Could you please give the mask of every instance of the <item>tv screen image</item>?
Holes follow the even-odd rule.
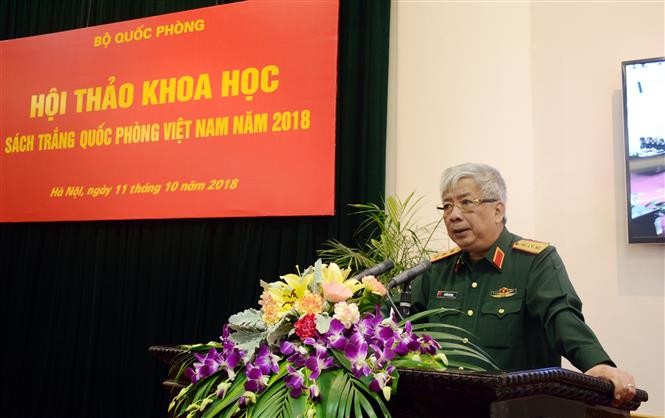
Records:
[[[622,62],[624,118],[624,130],[626,154],[626,165],[628,204],[628,238],[631,243],[649,242],[665,243],[665,57]]]

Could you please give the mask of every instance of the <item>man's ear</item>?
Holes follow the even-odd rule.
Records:
[[[504,202],[500,201],[495,205],[494,211],[494,215],[495,223],[503,223],[503,221],[505,217],[505,206]]]

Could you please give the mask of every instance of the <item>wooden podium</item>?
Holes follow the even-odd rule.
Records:
[[[608,381],[561,368],[549,368],[506,373],[487,373],[456,371],[439,372],[413,369],[399,369],[400,377],[397,392],[388,404],[392,416],[396,418],[609,418],[630,417],[630,411],[635,410],[648,399],[648,393],[638,388],[635,399],[618,409],[610,406],[613,394],[613,385]],[[166,364],[170,365],[176,355],[184,352],[176,347],[150,347],[150,352]],[[187,382],[175,381],[171,375],[162,384],[175,395]]]

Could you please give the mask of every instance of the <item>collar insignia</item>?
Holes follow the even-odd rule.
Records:
[[[491,297],[496,298],[505,298],[513,296],[517,294],[517,289],[513,288],[514,289],[510,289],[506,287],[499,288],[501,289],[491,291]]]
[[[505,255],[503,251],[497,246],[492,259],[493,264],[500,270],[502,269],[502,263],[503,265]]]

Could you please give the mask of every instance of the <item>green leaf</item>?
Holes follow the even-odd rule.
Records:
[[[216,386],[218,381],[225,377],[221,372],[217,372],[210,376],[205,379],[200,381],[194,386],[198,388],[193,398],[194,402],[206,397],[210,394],[212,385]]]
[[[341,398],[344,394],[344,390],[348,377],[344,370],[338,369],[331,372],[322,373],[318,380],[321,391],[321,403],[325,408],[322,417],[333,417],[337,416],[337,412],[341,406]],[[329,377],[330,383],[326,385],[326,380],[322,379],[325,375],[331,376]],[[324,386],[330,386],[327,388]]]
[[[378,404],[385,418],[390,418],[391,415],[386,405],[384,400],[381,396],[376,393],[372,391],[364,384],[356,379],[351,379],[356,383],[357,381],[356,387],[362,391],[366,393],[371,397],[372,397],[376,404]],[[355,396],[357,397],[360,393],[356,392]],[[374,410],[372,407],[372,413]]]
[[[433,331],[414,331],[417,335],[421,336],[426,334],[438,341],[455,341],[462,342],[469,339],[455,334],[443,332]]]
[[[235,403],[230,407],[226,409],[223,413],[220,418],[231,418],[236,417],[237,412],[240,410],[239,404]]]
[[[446,312],[459,312],[459,310],[444,307],[440,307],[423,311],[409,316],[398,323],[401,328],[408,320],[415,326],[418,321],[429,316],[438,315],[442,314]],[[436,322],[428,324],[431,326],[439,326],[444,324]]]
[[[266,325],[262,318],[260,311],[255,309],[247,309],[239,313],[230,316],[228,322],[230,327],[234,330],[257,331],[262,331],[266,330]]]
[[[373,418],[378,418],[374,410],[371,405],[371,404],[365,396],[359,393],[356,393],[356,397],[355,397],[357,404],[358,405],[354,408],[357,410],[361,408],[364,410],[368,417]]]
[[[463,328],[453,325],[442,323],[412,323],[412,329],[415,333],[417,331],[426,333],[433,332],[438,329],[448,330],[452,330],[457,331],[466,335],[475,336],[474,334],[468,331]]]
[[[353,403],[354,413],[355,417],[359,418],[363,416],[362,410],[361,403],[360,401],[356,399]]]
[[[338,362],[347,372],[352,373],[352,366],[350,360],[347,359],[343,353],[339,351],[334,349],[330,349],[329,351],[330,351]]]
[[[244,351],[247,357],[251,357],[258,348],[260,344],[264,341],[268,332],[267,330],[262,331],[258,331],[238,330],[229,337],[235,342],[238,349]]]
[[[287,398],[288,399],[289,407],[286,414],[282,418],[300,417],[304,416],[307,410],[307,396],[308,395],[304,394],[297,398],[294,398],[289,395]]]
[[[266,341],[269,345],[273,345],[277,344],[280,340],[287,336],[289,332],[293,327],[288,318],[288,315],[285,315],[275,324],[270,327],[265,334]]]
[[[470,343],[463,344],[459,344],[443,342],[440,343],[442,350],[446,355],[450,357],[449,350],[453,350],[458,351],[464,353],[464,356],[478,359],[482,361],[487,364],[490,368],[499,369],[499,368],[490,356],[487,354],[480,348]]]
[[[420,262],[423,258],[434,252],[428,248],[434,233],[441,220],[435,223],[429,223],[421,226],[417,218],[423,198],[416,198],[412,192],[404,201],[394,196],[388,196],[383,203],[383,207],[373,203],[348,205],[355,210],[351,214],[363,217],[355,234],[356,240],[363,235],[364,242],[359,242],[357,248],[332,240],[324,243],[325,249],[319,251],[318,255],[328,260],[333,261],[340,265],[347,265],[357,272],[387,259],[393,260],[396,264],[391,274],[396,275]],[[379,278],[385,282],[385,278]]]
[[[436,360],[430,355],[421,356],[419,360],[415,360],[408,356],[393,359],[392,363],[395,367],[402,368],[418,369],[435,370],[445,370],[446,366],[442,366],[440,362]]]
[[[202,418],[210,418],[215,416],[230,405],[235,405],[235,403],[242,395],[245,392],[244,385],[247,379],[244,373],[238,373],[234,381],[225,394],[224,398],[215,400],[206,410],[202,416]]]
[[[449,368],[454,369],[458,369],[463,368],[464,370],[475,371],[485,371],[485,370],[478,366],[474,364],[458,361],[450,360],[449,364]]]
[[[339,406],[337,412],[337,418],[344,418],[350,416],[353,398],[353,387],[350,379],[347,379],[346,383],[342,392],[340,395],[340,399]]]
[[[376,412],[378,407],[385,417],[391,417],[383,399],[375,393],[371,391],[365,383],[360,380],[353,377],[350,372],[344,369],[323,372],[317,381],[321,390],[321,400],[319,404],[314,406],[318,417],[335,417],[335,418],[351,416],[352,412],[357,417],[365,416],[374,417],[378,416]]]
[[[285,399],[288,395],[288,391],[283,381],[279,381],[270,388],[266,390],[258,396],[256,404],[248,409],[248,415],[254,415],[258,417],[266,416],[267,417],[276,417],[280,415],[279,410],[284,409]]]

